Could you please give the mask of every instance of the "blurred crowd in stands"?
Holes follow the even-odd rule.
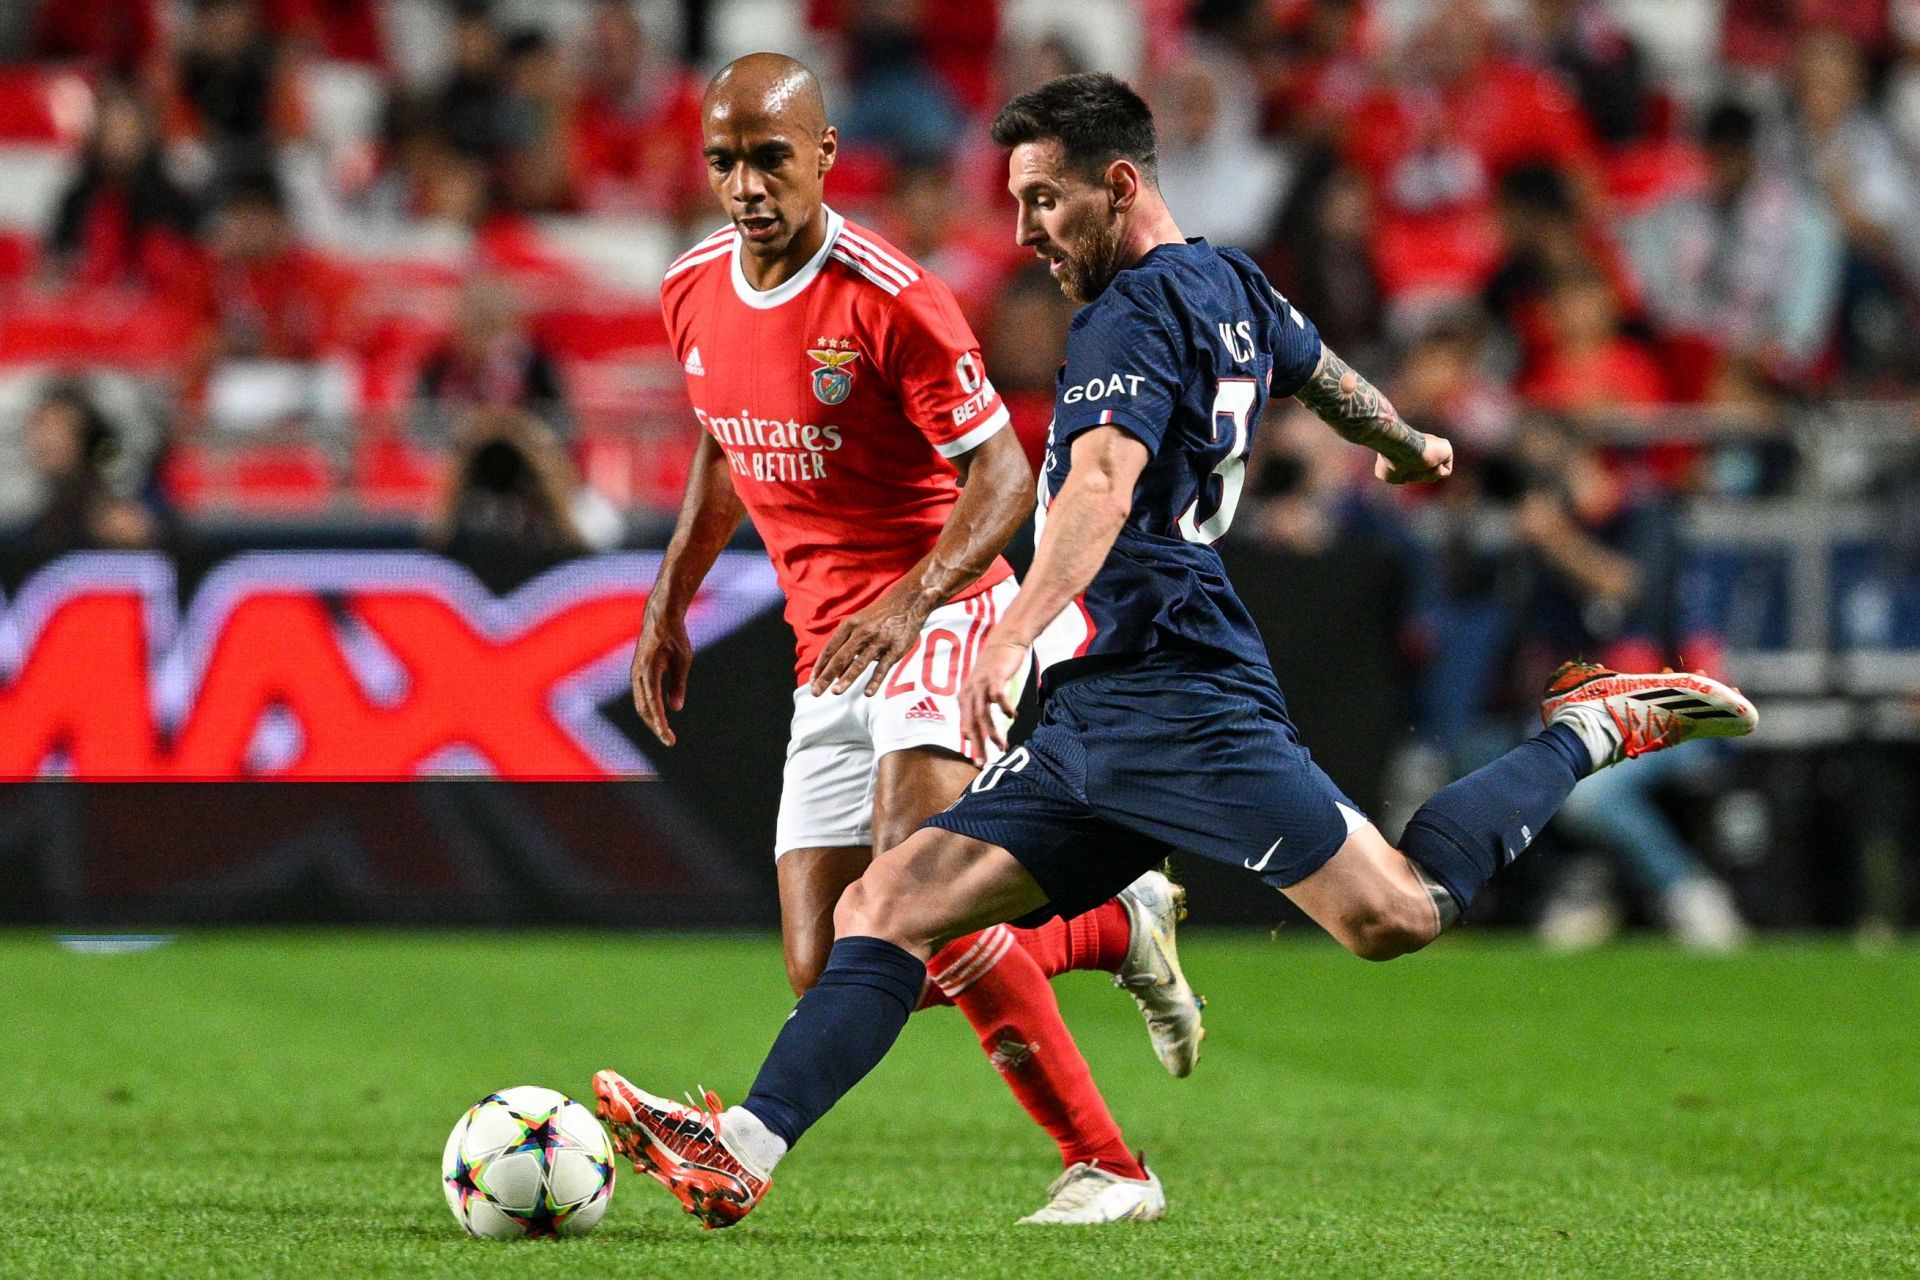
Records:
[[[519,408],[552,431],[614,504],[671,507],[686,432],[652,431],[634,456],[632,423],[672,418],[650,293],[663,261],[717,220],[695,155],[702,76],[727,54],[714,35],[734,9],[821,66],[846,146],[829,194],[954,284],[1029,437],[1041,431],[1066,309],[1011,245],[999,161],[982,126],[998,103],[1028,85],[1114,54],[1101,25],[1128,30],[1124,67],[1157,107],[1164,187],[1186,231],[1247,248],[1353,362],[1389,376],[1406,410],[1477,453],[1510,454],[1529,411],[1575,417],[1692,404],[1759,415],[1808,396],[1909,397],[1920,384],[1915,282],[1920,275],[1920,0],[1691,0],[1665,5],[1568,0],[1094,0],[814,0],[794,5],[555,0],[12,0],[0,36],[0,170],[12,188],[0,234],[6,364],[126,369],[155,385],[166,455],[155,492],[195,505],[418,507],[465,410]],[[1746,451],[1730,458],[1675,444],[1642,451],[1640,478],[1667,490],[1751,491],[1782,479]],[[1719,23],[1687,60],[1657,42],[1680,10]]]
[[[1376,494],[1359,453],[1286,406],[1271,411],[1235,538],[1254,553],[1308,558],[1364,546],[1409,569],[1400,647],[1417,689],[1423,739],[1450,769],[1498,747],[1551,656],[1573,651],[1624,662],[1717,661],[1719,621],[1679,607],[1675,500],[1791,493],[1805,465],[1774,428],[1806,404],[1920,399],[1920,0],[566,0],[0,0],[0,465],[0,519],[42,550],[145,545],[203,514],[419,520],[433,544],[577,550],[611,545],[675,505],[693,437],[653,290],[669,258],[720,221],[697,158],[701,86],[721,60],[759,46],[787,49],[820,69],[844,146],[827,195],[953,285],[1031,448],[1044,433],[1071,306],[1014,245],[1003,163],[983,125],[1006,97],[1067,70],[1111,68],[1144,90],[1160,122],[1162,188],[1186,233],[1246,248],[1348,359],[1387,387],[1406,416],[1455,440],[1461,474],[1433,495]],[[1656,806],[1644,771],[1587,824],[1664,917],[1708,944],[1737,939],[1740,920]]]

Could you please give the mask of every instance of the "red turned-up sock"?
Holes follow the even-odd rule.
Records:
[[[1056,1141],[1065,1167],[1085,1162],[1133,1179],[1147,1176],[1127,1145],[1063,1019],[1045,973],[1004,925],[950,942],[929,961],[930,986],[938,986],[967,1018],[992,1062],[1027,1113]]]
[[[1124,963],[1131,940],[1131,918],[1117,898],[1067,921],[1056,917],[1033,929],[1010,929],[1019,943],[1034,959],[1049,978],[1068,971],[1083,970],[1117,972]]]

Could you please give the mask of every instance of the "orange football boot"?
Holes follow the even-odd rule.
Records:
[[[1575,707],[1589,707],[1605,713],[1620,741],[1608,764],[1644,755],[1698,737],[1739,737],[1753,732],[1759,719],[1752,703],[1738,689],[1699,673],[1662,672],[1655,674],[1620,673],[1594,663],[1571,661],[1564,663],[1549,680],[1541,711],[1544,724],[1551,724]]]
[[[758,1204],[770,1184],[770,1175],[756,1170],[727,1146],[721,1132],[721,1100],[711,1091],[702,1090],[704,1105],[681,1105],[642,1091],[611,1070],[601,1070],[593,1078],[598,1114],[612,1135],[616,1150],[631,1161],[635,1170],[659,1180],[708,1230],[734,1225]]]

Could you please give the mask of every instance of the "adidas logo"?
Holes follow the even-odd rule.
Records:
[[[906,712],[904,718],[909,721],[946,721],[946,716],[932,698],[928,697],[917,703]]]
[[[696,345],[690,352],[684,363],[684,370],[688,375],[697,376],[704,376],[705,370],[698,347]]]

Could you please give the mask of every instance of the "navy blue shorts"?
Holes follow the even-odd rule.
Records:
[[[927,824],[1006,848],[1048,894],[1048,906],[1029,920],[1078,914],[1104,902],[1175,849],[1247,868],[1278,889],[1299,882],[1329,860],[1364,817],[1301,746],[1270,669],[1178,651],[1161,651],[1048,688],[1038,726],[1030,738],[983,771],[961,798]]]

